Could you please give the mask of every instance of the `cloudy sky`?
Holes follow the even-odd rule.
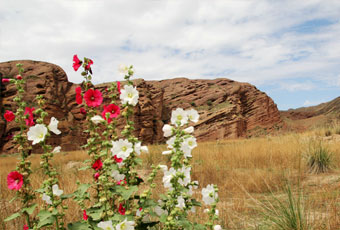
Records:
[[[0,4],[0,62],[12,60],[27,59],[51,62],[60,66],[66,71],[71,82],[80,82],[83,78],[72,70],[72,58],[74,54],[93,59],[94,81],[97,83],[123,79],[117,72],[117,67],[120,63],[133,64],[136,70],[136,77],[151,80],[184,77],[194,79],[204,79],[227,78],[243,82],[250,82],[273,98],[280,110],[313,105],[331,100],[340,95],[340,1],[335,0],[178,0],[3,0]]]

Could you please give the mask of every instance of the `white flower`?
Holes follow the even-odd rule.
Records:
[[[94,124],[98,124],[104,121],[106,121],[101,117],[103,116],[96,115],[92,117],[91,120]]]
[[[124,220],[124,221],[116,225],[116,230],[134,230],[134,228],[135,222],[133,221],[127,221],[127,219]]]
[[[181,108],[177,108],[176,110],[172,111],[171,119],[171,123],[177,126],[178,126],[178,122],[180,126],[182,126],[188,122],[188,117],[186,111],[185,111]]]
[[[174,168],[170,168],[169,170],[163,170],[164,174],[162,181],[163,181],[165,189],[166,188],[172,188],[171,179],[175,176],[177,172]]]
[[[199,182],[197,181],[193,181],[194,185],[193,188],[196,189],[198,188]]]
[[[111,174],[112,177],[117,181],[119,181],[124,180],[125,176],[124,174],[120,174],[118,170],[113,170]]]
[[[191,153],[192,149],[185,145],[182,145],[181,148],[182,152],[183,150],[184,156],[185,158],[192,157]]]
[[[144,153],[149,153],[148,147],[146,146],[141,146],[141,152]]]
[[[114,230],[114,228],[112,224],[112,221],[102,221],[98,223],[97,226],[97,227],[101,228],[105,230]]]
[[[165,165],[159,165],[159,166],[163,171],[163,172],[168,170],[168,167]]]
[[[191,179],[190,173],[191,171],[191,167],[186,167],[184,166],[178,171],[184,174],[184,179],[181,178],[180,177],[178,181],[181,185],[186,186],[190,183]]]
[[[216,193],[215,192],[214,186],[212,184],[208,184],[210,185],[207,185],[207,187],[202,189],[203,200],[206,205],[210,205],[214,202],[216,201],[214,200],[218,198],[218,194]]]
[[[130,155],[133,151],[133,147],[132,142],[131,144],[128,140],[120,139],[118,141],[112,142],[113,146],[111,150],[113,156],[115,155],[118,157],[116,158],[121,158],[124,160],[130,156]]]
[[[167,150],[169,151],[164,151],[163,150],[162,155],[170,155],[172,152],[172,150]]]
[[[174,137],[172,137],[166,141],[166,143],[168,146],[168,148],[172,149],[175,141],[176,139],[175,135]]]
[[[197,123],[199,119],[199,115],[197,111],[193,109],[188,110],[187,111],[186,110],[187,114],[189,120],[194,122]]]
[[[222,230],[222,227],[220,225],[216,225],[212,228],[215,230]]]
[[[33,141],[32,145],[34,145],[44,140],[45,137],[48,131],[45,125],[41,124],[37,124],[34,126],[30,127],[28,133],[27,131],[28,140]]]
[[[162,209],[161,206],[163,206],[164,202],[162,200],[158,200],[159,205],[155,207],[155,213],[159,216],[163,215],[164,214],[168,215],[168,214],[167,210]]]
[[[185,208],[185,201],[182,196],[179,196],[177,199],[177,203],[176,207],[179,207],[181,209]]]
[[[183,130],[185,133],[190,134],[194,132],[194,127],[192,126],[189,127]]]
[[[164,133],[164,137],[168,137],[172,135],[172,133],[173,127],[167,124],[163,126],[162,130]]]
[[[219,216],[219,210],[216,209],[215,211],[215,215],[218,216]]]
[[[53,195],[58,196],[59,196],[63,194],[63,190],[60,190],[57,184],[56,184],[52,186]]]
[[[54,117],[51,117],[50,122],[48,126],[48,129],[57,135],[58,135],[62,132],[59,130],[58,129],[58,125],[59,121]]]
[[[46,203],[51,205],[52,204],[51,197],[47,195],[44,193],[42,197],[42,201],[43,199]]]
[[[207,213],[209,212],[209,209],[203,209],[205,210],[202,212]]]
[[[138,103],[139,93],[136,88],[131,85],[126,85],[125,84],[124,89],[121,90],[120,99],[122,100],[122,104],[126,104],[127,103],[134,106]]]
[[[123,74],[126,75],[128,75],[129,69],[129,67],[123,64],[120,64],[118,67],[118,71]]]
[[[54,148],[52,152],[53,153],[59,153],[61,149],[61,146],[58,146]]]
[[[191,149],[195,149],[193,148],[197,147],[197,145],[196,138],[194,137],[190,137],[185,139],[184,140],[182,144],[182,146],[186,146]]]

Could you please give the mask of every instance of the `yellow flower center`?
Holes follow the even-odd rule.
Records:
[[[192,140],[191,142],[190,140],[188,143],[189,146],[192,146],[193,144]]]
[[[126,229],[126,225],[127,224],[123,223],[121,225],[121,230],[125,230]]]
[[[133,94],[132,93],[128,93],[128,98],[132,98],[133,96]]]
[[[183,116],[182,118],[182,115],[178,115],[177,118],[178,121],[182,120]]]
[[[44,135],[42,132],[39,136],[40,140],[41,139],[45,136]]]
[[[127,149],[126,145],[125,147],[124,145],[121,149],[123,149],[121,150],[125,152]]]
[[[112,230],[111,227],[106,227],[106,230]]]

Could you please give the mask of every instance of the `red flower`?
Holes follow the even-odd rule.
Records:
[[[7,177],[7,181],[8,187],[10,190],[18,190],[22,187],[23,183],[23,175],[16,171],[12,171],[14,172],[9,173]]]
[[[83,218],[86,222],[88,220],[88,216],[85,209],[84,211],[83,209]]]
[[[73,60],[73,67],[76,72],[82,64],[82,63],[83,62],[78,59],[77,55],[74,55]]]
[[[84,108],[80,108],[80,113],[84,115],[88,114],[87,113],[85,109]]]
[[[109,119],[107,120],[109,124],[112,120],[112,118],[116,118],[120,113],[120,109],[119,106],[118,106],[114,104],[110,104],[107,106],[104,105],[104,111],[102,112],[102,116],[106,121],[106,113],[110,113]]]
[[[23,230],[29,230],[29,228],[26,223],[23,227]]]
[[[85,100],[87,105],[91,107],[96,107],[100,106],[103,100],[102,93],[98,90],[89,89],[84,95],[84,100]]]
[[[87,60],[89,60],[86,66],[85,67],[86,70],[90,70],[91,66],[93,63],[94,62],[90,59]]]
[[[118,211],[121,215],[125,215],[125,213],[126,209],[124,208],[122,204],[119,205],[119,210]]]
[[[124,178],[124,180],[121,180],[116,183],[117,185],[121,185],[123,182],[123,184],[127,184],[127,182]]]
[[[10,80],[6,78],[3,78],[2,81],[2,83],[6,83],[10,82]]]
[[[76,93],[76,103],[78,104],[82,104],[82,98],[81,91],[81,87],[78,87],[75,89]]]
[[[121,85],[119,81],[117,81],[117,89],[119,93],[120,95],[121,93]]]
[[[102,163],[100,159],[97,159],[93,165],[92,164],[92,168],[96,170],[97,171],[101,169],[103,164]]]
[[[33,112],[35,109],[33,106],[32,108],[26,107],[25,110],[24,115],[29,114],[29,115],[28,119],[25,119],[27,127],[28,126],[33,126],[35,124],[33,120]]]
[[[94,174],[94,176],[95,180],[99,180],[98,179],[100,175],[101,174],[97,172],[97,173]]]
[[[114,161],[115,159],[116,163],[122,163],[123,159],[122,158],[118,158],[115,154],[114,157]]]
[[[22,76],[20,75],[18,75],[16,76],[17,80],[22,80]]]
[[[13,112],[8,110],[7,109],[4,115],[4,119],[5,118],[7,122],[10,122],[14,120],[15,118],[15,116]]]

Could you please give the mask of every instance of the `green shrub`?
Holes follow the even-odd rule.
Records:
[[[332,154],[327,147],[322,144],[321,141],[317,142],[312,141],[309,145],[306,154],[307,164],[310,173],[317,173],[315,174],[328,172],[331,168],[332,160]]]

